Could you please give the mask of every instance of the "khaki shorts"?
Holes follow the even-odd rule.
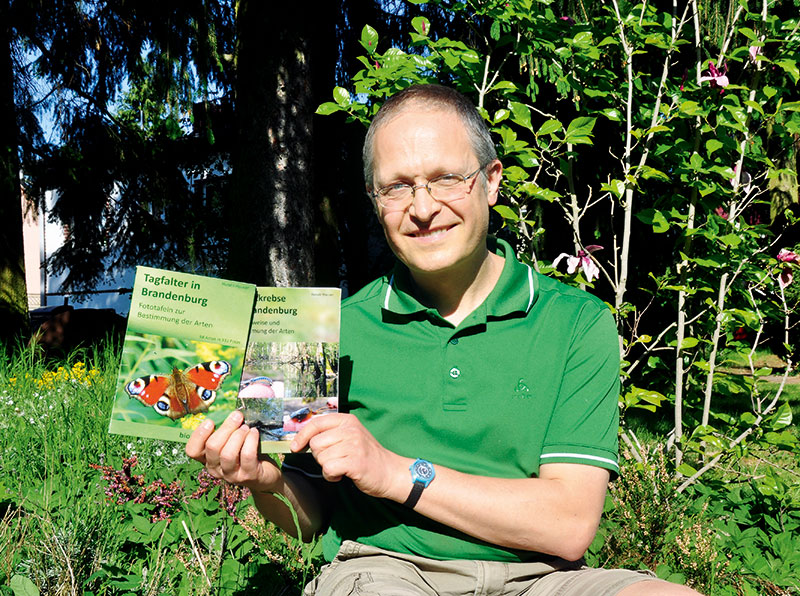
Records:
[[[558,560],[553,563],[506,563],[491,561],[457,560],[440,561],[388,551],[345,540],[334,560],[323,568],[319,576],[305,587],[304,596],[344,596],[348,595],[411,596],[427,595],[434,596],[613,596],[628,585],[647,580],[661,581],[648,571],[594,569],[575,563]]]

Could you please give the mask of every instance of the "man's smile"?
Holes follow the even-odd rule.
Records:
[[[454,225],[450,226],[424,229],[415,231],[410,233],[412,237],[423,239],[432,239],[441,236],[452,229]]]

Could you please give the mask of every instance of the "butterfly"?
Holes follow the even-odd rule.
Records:
[[[160,414],[175,420],[187,415],[206,411],[215,399],[217,390],[224,379],[231,371],[231,365],[226,361],[209,361],[190,367],[183,372],[174,366],[170,375],[149,375],[138,378],[128,383],[124,388],[130,397],[134,398],[146,405],[151,406]]]

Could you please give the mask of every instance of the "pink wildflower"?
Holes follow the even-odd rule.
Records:
[[[710,81],[712,87],[719,87],[721,90],[725,87],[729,85],[729,78],[726,76],[727,68],[723,63],[718,69],[713,62],[709,62],[708,66],[709,70],[709,76],[700,77],[700,81]]]
[[[757,60],[757,56],[761,55],[762,51],[761,47],[755,46],[749,46],[749,58],[751,62],[755,64]]]
[[[792,251],[785,249],[781,249],[777,256],[777,260],[783,264],[778,280],[778,284],[783,291],[793,280],[793,274],[792,265],[800,265],[800,257]]]
[[[562,16],[561,15],[560,20],[566,21],[569,25],[573,25],[575,24],[575,20],[572,17],[568,16]]]
[[[717,206],[719,207],[715,208],[714,213],[723,219],[728,219],[729,215],[727,211],[725,210],[723,206]]]
[[[601,250],[604,247],[597,245],[588,245],[583,249],[579,250],[577,255],[573,256],[566,253],[562,253],[552,262],[555,268],[565,257],[567,260],[567,273],[574,274],[576,270],[580,267],[583,271],[587,280],[591,283],[595,279],[599,278],[599,269],[591,257],[591,253]]]

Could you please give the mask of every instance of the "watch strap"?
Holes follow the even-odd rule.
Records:
[[[425,487],[425,485],[421,482],[414,482],[410,493],[408,499],[402,504],[405,506],[413,509],[417,503]]]

